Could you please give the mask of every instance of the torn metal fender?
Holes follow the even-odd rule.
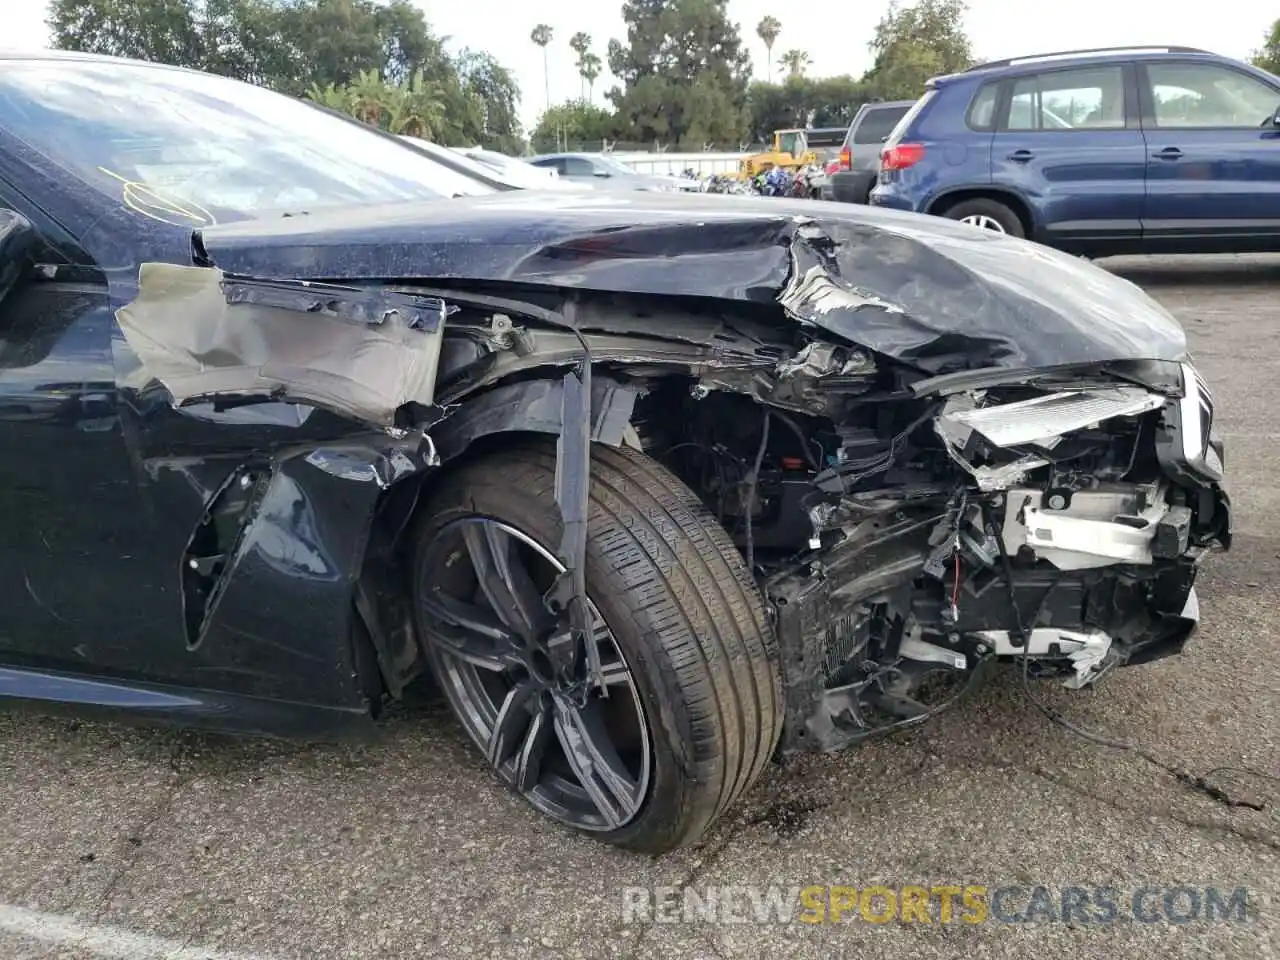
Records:
[[[263,281],[229,276],[214,268],[148,263],[141,265],[137,299],[116,311],[120,328],[141,364],[143,373],[163,383],[177,406],[208,399],[258,397],[307,403],[387,430],[395,427],[396,412],[410,403],[431,406],[447,309],[443,300],[404,293],[294,281]]]

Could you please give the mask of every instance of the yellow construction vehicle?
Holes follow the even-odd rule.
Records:
[[[805,129],[784,129],[774,131],[771,150],[749,155],[740,161],[739,176],[744,179],[749,179],[778,166],[793,171],[817,163],[817,155],[808,146]]]

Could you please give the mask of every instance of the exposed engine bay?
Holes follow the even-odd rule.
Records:
[[[1189,364],[1114,364],[1025,375],[991,370],[929,378],[867,350],[808,337],[798,346],[780,343],[747,320],[719,321],[707,316],[653,318],[654,327],[678,330],[698,345],[594,333],[591,327],[623,325],[613,310],[583,308],[576,314],[601,375],[639,388],[624,440],[669,467],[702,498],[741,549],[773,610],[787,704],[783,751],[836,749],[861,738],[922,720],[950,703],[997,659],[1024,658],[1030,674],[1080,689],[1115,668],[1177,653],[1199,621],[1193,585],[1200,556],[1213,544],[1229,542],[1229,508],[1221,487],[1223,447],[1211,434],[1211,395]],[[444,399],[574,344],[569,334],[523,326],[505,313],[468,328],[465,309],[452,323],[442,362]]]

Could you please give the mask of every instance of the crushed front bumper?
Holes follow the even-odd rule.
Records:
[[[1230,546],[1230,502],[1221,482],[1225,450],[1212,429],[1212,403],[1197,376],[1186,397],[1131,407],[1149,425],[1161,476],[1141,482],[1094,483],[1075,490],[1043,486],[1025,442],[1026,421],[974,418],[991,437],[1008,428],[1011,449],[1030,459],[1015,470],[971,471],[960,522],[953,502],[924,511],[903,510],[843,529],[840,539],[776,574],[765,584],[779,639],[787,712],[782,751],[835,750],[866,737],[923,721],[949,705],[1000,660],[1023,662],[1035,677],[1055,677],[1072,689],[1089,685],[1115,667],[1148,662],[1181,652],[1201,619],[1194,580],[1210,546]],[[1105,399],[1119,409],[1134,397],[1117,390]]]

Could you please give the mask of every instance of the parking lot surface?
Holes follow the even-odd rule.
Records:
[[[969,957],[1262,958],[1280,955],[1280,785],[1215,774],[1228,796],[1267,808],[1231,807],[1186,787],[1134,755],[1096,746],[1047,721],[1025,697],[1017,677],[1006,672],[971,700],[912,733],[777,768],[700,845],[654,861],[569,836],[497,785],[440,704],[429,701],[398,710],[378,744],[335,746],[236,741],[17,714],[0,715],[0,958],[247,960],[451,957]],[[1217,400],[1235,514],[1235,547],[1210,559],[1199,584],[1204,626],[1182,657],[1112,674],[1098,689],[1077,693],[1038,684],[1036,694],[1075,722],[1114,736],[1138,739],[1156,755],[1199,775],[1224,764],[1280,770],[1280,257],[1116,259],[1103,264],[1145,287],[1179,316]],[[1112,923],[1042,915],[1034,922],[870,923],[856,915],[838,923],[647,922],[623,910],[627,888],[755,888],[938,884],[1002,887],[1114,887],[1123,906],[1138,887],[1159,888],[1146,902],[1159,912],[1163,892],[1174,885],[1249,893],[1246,919],[1117,918]],[[1175,918],[1186,918],[1190,895],[1182,893]]]

